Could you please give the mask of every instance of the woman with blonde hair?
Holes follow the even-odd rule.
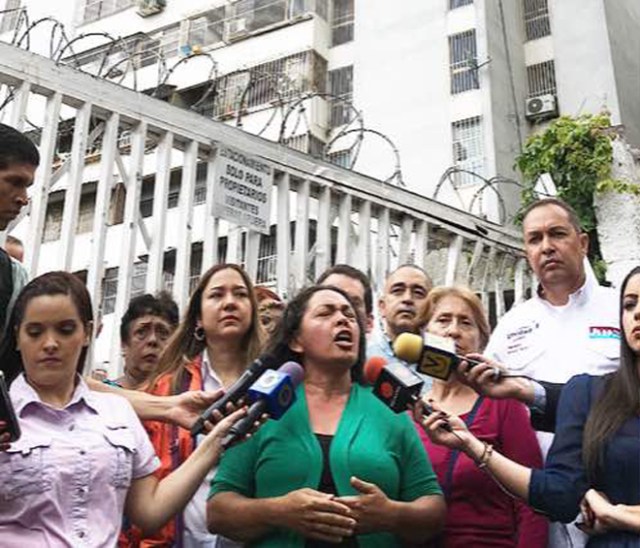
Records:
[[[216,390],[226,388],[233,384],[260,352],[263,337],[253,285],[246,272],[237,264],[220,264],[212,267],[205,273],[191,296],[185,316],[165,348],[156,373],[149,383],[149,392],[158,395],[172,395],[191,390]],[[212,470],[183,513],[166,526],[158,537],[142,541],[142,545],[209,546],[224,546],[226,542],[207,532],[206,521],[206,500],[209,484],[216,470]],[[173,425],[147,421],[146,426],[162,464],[156,474],[159,478],[168,474],[191,454],[200,441],[201,435],[194,439],[189,432]],[[135,545],[137,540],[133,534],[127,544]]]
[[[446,498],[448,511],[444,532],[436,545],[451,548],[471,546],[484,547],[542,548],[546,546],[548,526],[546,519],[536,514],[523,503],[508,496],[464,453],[434,444],[421,428],[418,428]],[[448,380],[435,379],[431,389],[424,397],[443,410],[460,416],[470,430],[479,438],[497,447],[512,459],[527,466],[540,466],[542,462],[541,452],[529,421],[527,411],[523,404],[510,400],[493,400],[478,396],[473,389],[462,383],[454,370]],[[458,356],[482,351],[488,342],[490,329],[481,301],[471,290],[465,287],[437,287],[431,290],[427,298],[424,321],[426,331],[431,334],[453,338]]]

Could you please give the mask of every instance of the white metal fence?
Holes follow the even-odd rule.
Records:
[[[281,294],[288,295],[311,281],[332,263],[349,263],[369,273],[378,288],[390,268],[408,261],[426,267],[437,283],[469,283],[499,317],[505,310],[505,289],[512,290],[516,300],[522,298],[527,280],[519,233],[400,188],[366,177],[177,107],[0,42],[0,107],[0,120],[26,132],[36,125],[42,159],[33,190],[28,216],[19,222],[27,236],[25,265],[32,275],[53,269],[86,270],[86,281],[95,304],[101,303],[106,269],[118,268],[113,311],[119,319],[146,270],[145,290],[156,292],[168,278],[178,304],[183,307],[197,275],[220,260],[243,263],[252,277],[273,283]],[[259,157],[274,167],[271,235],[250,232],[213,216],[215,153],[221,143]],[[47,206],[53,190],[64,192],[59,235],[43,244]],[[78,233],[77,226],[83,189],[88,183],[96,190],[92,232]],[[56,156],[60,138],[58,128],[73,121],[70,151],[61,159]],[[143,182],[153,180],[152,215],[145,217],[140,211]],[[177,207],[169,207],[169,191],[179,170]],[[115,328],[110,349],[116,362],[120,344]],[[113,195],[120,196],[122,214],[113,215]],[[194,205],[197,188],[205,192],[204,204]],[[113,298],[115,270],[110,270],[109,297]],[[87,152],[95,142],[100,148],[88,161]],[[124,187],[124,194],[112,192],[117,184]],[[191,258],[197,246],[197,263]],[[130,136],[123,145],[122,132]],[[204,186],[195,184],[204,177]]]

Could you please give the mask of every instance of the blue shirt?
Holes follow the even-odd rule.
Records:
[[[574,376],[562,391],[558,407],[555,439],[551,447],[543,470],[533,470],[531,478],[529,492],[529,504],[535,508],[550,515],[552,519],[569,523],[578,515],[580,501],[588,489],[592,487],[605,493],[613,504],[640,505],[640,417],[633,417],[627,420],[605,445],[603,465],[596,485],[589,484],[582,458],[582,443],[584,427],[590,410],[604,386],[605,378],[583,374]],[[640,547],[640,535],[616,530],[590,538],[587,547]]]

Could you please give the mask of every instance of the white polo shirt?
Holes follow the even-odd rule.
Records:
[[[512,373],[525,375],[538,380],[565,384],[573,375],[585,373],[601,376],[618,368],[620,347],[619,310],[618,294],[616,290],[599,286],[590,267],[586,271],[586,279],[584,285],[570,296],[567,305],[554,306],[537,295],[509,311],[500,321],[492,334],[485,354],[505,365]]]

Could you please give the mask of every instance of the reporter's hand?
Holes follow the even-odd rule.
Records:
[[[389,507],[390,501],[383,491],[375,484],[366,482],[356,477],[352,477],[349,483],[361,494],[353,496],[347,496],[336,498],[336,501],[343,503],[351,509],[352,514],[356,521],[356,530],[357,534],[364,534],[377,531],[388,531],[392,530],[392,526],[389,522],[392,517],[392,512]]]
[[[460,363],[456,371],[461,381],[471,387],[479,394],[496,399],[516,399],[526,404],[533,404],[534,393],[532,384],[528,379],[516,377],[508,377],[502,376],[508,372],[505,366],[476,353],[472,353],[465,356],[479,363],[471,367],[466,360]]]
[[[167,396],[172,399],[171,406],[167,412],[167,420],[172,423],[186,429],[191,429],[201,414],[212,404],[222,396],[223,392],[221,389],[216,391],[189,391],[173,396]]]
[[[347,537],[352,536],[356,526],[356,522],[349,507],[345,504],[340,502],[332,495],[324,493],[308,488],[303,488],[289,493],[280,498],[282,520],[280,525],[286,528],[297,532],[306,538],[324,541],[331,543],[340,543]]]
[[[422,408],[416,405],[414,408],[414,418],[422,427],[433,443],[447,447],[451,449],[464,450],[471,441],[476,438],[469,431],[465,423],[458,417],[454,415],[450,415],[443,411],[434,403],[430,402],[434,412],[427,416],[422,415]],[[443,428],[448,424],[450,429]]]
[[[225,417],[218,411],[214,412],[213,417],[215,424],[209,421],[205,421],[204,427],[207,434],[201,443],[207,446],[207,450],[210,451],[215,463],[217,463],[223,452],[222,441],[228,433],[233,425],[246,416],[247,412],[247,408],[243,407],[235,410]]]
[[[9,441],[10,439],[10,433],[4,430],[8,427],[6,422],[0,420],[0,451],[5,451],[9,449],[10,445]]]

